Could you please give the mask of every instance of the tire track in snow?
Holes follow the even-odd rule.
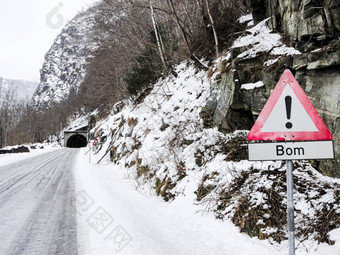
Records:
[[[23,254],[71,254],[69,255],[77,254],[77,237],[76,224],[75,201],[74,179],[72,171],[72,163],[77,150],[69,149],[63,149],[9,165],[0,168],[0,217],[1,221],[0,230],[0,254],[12,255]]]
[[[34,160],[33,164],[20,163],[19,167],[16,167],[17,163],[7,166],[3,167],[3,169],[6,169],[7,174],[1,174],[2,168],[0,168],[0,202],[1,200],[0,208],[10,199],[14,196],[32,181],[36,180],[37,177],[39,177],[45,168],[54,157],[55,159],[55,155],[52,155],[46,159],[42,159],[39,155],[39,158]],[[9,170],[14,169],[13,172]]]

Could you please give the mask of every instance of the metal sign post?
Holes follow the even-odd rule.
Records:
[[[287,216],[288,226],[289,246],[289,255],[295,255],[295,235],[294,231],[295,231],[294,216],[294,212],[293,191],[293,167],[292,160],[287,160],[286,163],[286,170],[287,194]]]
[[[89,163],[91,163],[91,147],[90,145],[89,156]]]
[[[88,143],[89,147],[89,149],[85,154],[85,156],[88,152],[89,154],[89,163],[91,163],[91,145],[92,144]]]

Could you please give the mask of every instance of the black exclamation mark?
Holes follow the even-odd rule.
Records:
[[[288,120],[290,120],[291,116],[291,112],[292,98],[291,96],[286,96],[285,98],[286,114]],[[291,129],[293,125],[292,124],[291,122],[287,122],[286,125],[285,125],[287,129]]]

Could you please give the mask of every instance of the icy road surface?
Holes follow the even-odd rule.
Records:
[[[75,188],[73,175],[71,169],[77,150],[67,149],[62,149],[0,167],[0,217],[1,221],[0,230],[0,254],[12,255],[25,254],[33,255],[38,254],[68,254],[72,255],[77,254],[77,229],[75,207]]]

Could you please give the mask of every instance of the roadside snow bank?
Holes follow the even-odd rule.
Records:
[[[37,149],[31,149],[30,147],[30,152],[28,153],[16,153],[4,154],[0,154],[0,166],[4,166],[18,161],[30,158],[47,153],[54,150],[60,149],[61,147],[55,144],[45,144],[41,145],[41,144],[38,145],[36,144]],[[40,147],[43,146],[43,149]],[[12,147],[9,148],[13,148],[13,145]]]
[[[286,254],[282,246],[274,246],[241,233],[232,223],[219,221],[210,215],[196,214],[197,207],[192,204],[196,197],[193,193],[179,197],[172,203],[165,203],[157,197],[144,195],[137,191],[132,187],[130,179],[127,179],[121,166],[109,164],[96,165],[89,163],[89,156],[84,148],[79,154],[75,165],[78,223],[78,242],[80,255],[104,255],[119,254],[144,255],[148,254],[157,255],[165,254],[190,255],[199,255],[214,254],[218,255],[231,254],[249,255],[250,251],[254,255],[277,255]],[[186,186],[193,191],[197,186],[193,179]],[[96,163],[97,155],[93,159]]]

